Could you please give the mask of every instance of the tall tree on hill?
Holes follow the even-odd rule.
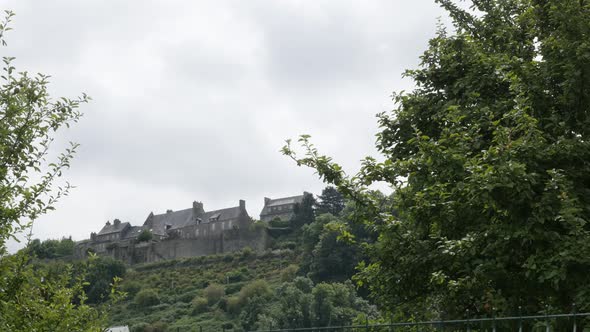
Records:
[[[334,186],[328,186],[322,190],[322,194],[318,197],[318,201],[316,204],[316,215],[325,213],[329,213],[335,216],[339,216],[341,212],[345,206],[344,199],[342,195]]]
[[[346,176],[339,165],[317,151],[306,135],[300,138],[306,156],[298,157],[288,143],[282,151],[300,164],[314,167],[324,180],[337,186],[339,191],[362,206],[365,212],[362,220],[380,233],[378,243],[368,248],[371,260],[360,267],[359,281],[368,286],[377,301],[392,312],[417,316],[462,317],[468,308],[472,314],[490,315],[493,307],[506,314],[516,313],[520,305],[527,312],[537,312],[546,305],[558,311],[569,312],[574,301],[584,310],[590,310],[590,191],[590,8],[589,0],[520,0],[472,1],[471,9],[464,10],[451,0],[438,0],[454,22],[453,34],[441,27],[422,56],[420,68],[405,73],[416,82],[413,92],[394,94],[396,109],[379,115],[380,132],[376,144],[385,161],[366,158],[359,173],[353,177]],[[366,186],[379,181],[389,182],[396,190],[394,205],[384,211],[375,205]]]
[[[314,198],[312,194],[306,192],[303,196],[301,203],[295,204],[294,210],[294,214],[290,222],[294,229],[300,229],[303,225],[312,223],[315,219],[314,207],[316,203]]]

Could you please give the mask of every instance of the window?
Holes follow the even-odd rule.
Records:
[[[215,222],[214,224],[213,222],[211,225],[211,230],[214,231],[216,226]]]
[[[198,237],[199,235],[199,229],[198,227],[195,231],[195,236]]]

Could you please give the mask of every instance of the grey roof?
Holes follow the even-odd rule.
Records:
[[[195,223],[199,218],[202,223],[206,223],[218,221],[224,221],[238,218],[240,216],[241,210],[239,206],[217,210],[210,211],[196,215],[194,214],[194,210],[191,208],[152,216],[153,218],[152,233],[160,235],[165,235],[167,230],[172,230],[184,227]],[[213,216],[214,220],[210,220]]]
[[[188,224],[194,220],[193,215],[193,208],[169,212],[162,214],[154,215],[152,229],[153,233],[162,235],[166,234],[166,226],[171,226],[167,229],[174,229],[182,227]]]
[[[143,226],[131,226],[131,227],[126,233],[124,237],[124,239],[132,239],[138,237],[141,232],[141,231],[145,229],[145,227]]]
[[[104,226],[98,234],[98,235],[102,235],[120,232],[125,229],[125,228],[130,226],[130,222],[125,222],[117,225],[113,223],[114,224],[109,224]]]
[[[240,207],[239,206],[217,210],[206,212],[200,216],[199,216],[204,223],[208,223],[212,217],[216,219],[213,221],[224,221],[238,218],[240,215]]]

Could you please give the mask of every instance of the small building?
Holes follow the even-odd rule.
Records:
[[[283,221],[288,221],[292,219],[295,213],[295,206],[299,204],[303,201],[304,196],[309,193],[304,192],[304,194],[295,196],[272,199],[267,197],[264,198],[264,206],[260,214],[260,220],[265,222],[269,222],[276,219]]]
[[[105,225],[99,232],[96,236],[96,241],[102,242],[105,241],[114,241],[123,239],[130,227],[131,227],[129,222],[122,223],[119,219],[115,219],[112,225],[108,220]]]

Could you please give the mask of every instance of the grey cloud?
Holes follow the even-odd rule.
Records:
[[[81,122],[59,135],[58,145],[72,139],[83,144],[66,177],[79,187],[58,206],[57,212],[43,217],[36,227],[35,235],[44,238],[71,234],[80,239],[114,216],[140,224],[148,212],[184,208],[194,199],[202,200],[210,209],[233,205],[240,198],[247,200],[249,213],[256,217],[262,205],[262,197],[287,195],[307,190],[319,193],[323,185],[311,169],[300,168],[278,152],[284,140],[302,134],[312,134],[319,149],[344,165],[347,170],[355,171],[362,156],[374,154],[375,114],[391,107],[390,92],[412,86],[399,78],[404,69],[415,66],[428,38],[434,34],[435,18],[442,13],[433,2],[370,1],[220,1],[216,2],[158,1],[9,1],[4,5],[17,13],[13,31],[8,36],[9,47],[1,51],[17,57],[17,69],[52,74],[54,95],[74,96],[83,90],[95,99],[81,108],[85,115]]]

